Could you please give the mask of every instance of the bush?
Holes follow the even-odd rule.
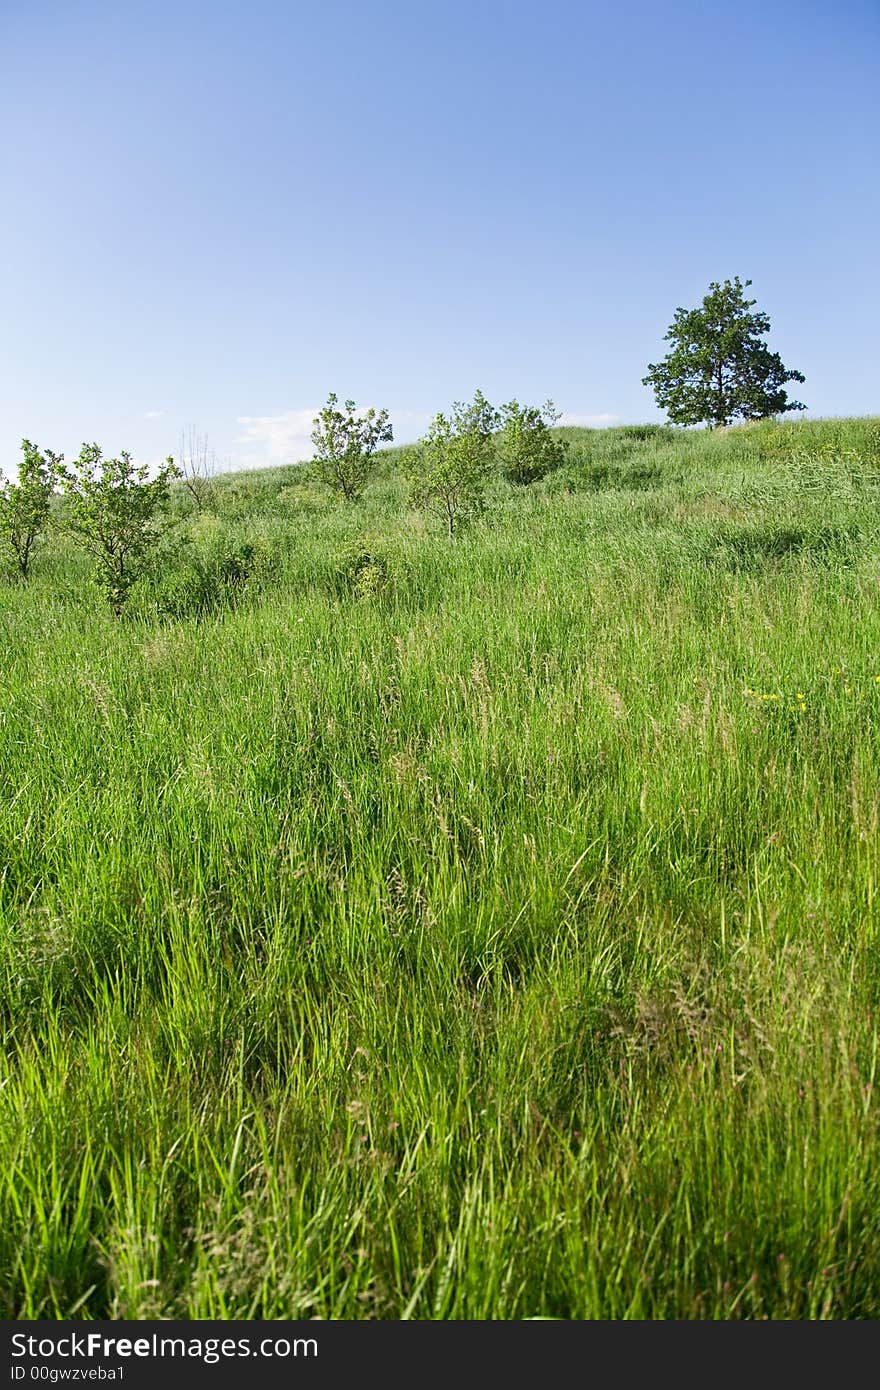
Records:
[[[149,481],[147,466],[134,464],[129,453],[123,451],[119,458],[104,459],[98,444],[84,444],[72,470],[59,463],[58,472],[68,502],[60,524],[94,557],[96,578],[116,616],[120,615],[135,583],[147,570],[161,539],[168,530],[169,482],[180,473],[172,458],[168,458],[156,477]]]
[[[521,406],[515,399],[501,407],[502,429],[497,438],[497,447],[503,475],[510,483],[522,486],[538,481],[564,462],[568,445],[566,441],[552,434],[549,427],[559,419],[559,414],[549,399],[542,408]]]
[[[191,529],[190,535],[165,552],[163,568],[152,573],[148,593],[160,615],[177,619],[187,617],[199,618],[234,608],[257,591],[270,566],[270,558],[266,546],[259,539],[234,537],[224,532],[218,520],[202,512]]]
[[[337,396],[331,392],[326,405],[315,419],[311,437],[315,450],[311,471],[316,478],[348,501],[356,501],[362,496],[373,467],[375,451],[380,443],[392,441],[393,435],[386,408],[377,412],[373,407],[359,413],[353,400],[346,400],[344,413],[337,409]]]
[[[441,518],[450,540],[459,524],[479,515],[485,508],[486,491],[495,469],[491,436],[498,420],[497,413],[478,389],[472,404],[454,403],[452,416],[437,413],[425,438],[404,454],[403,465],[415,505]]]
[[[668,439],[674,437],[673,432],[668,425],[660,424],[638,424],[634,425],[619,426],[614,432],[624,439],[645,442],[651,440]]]
[[[345,595],[360,599],[387,597],[399,591],[408,576],[407,560],[400,546],[385,536],[367,535],[355,540],[343,550],[335,570],[336,590]]]
[[[21,579],[27,579],[33,549],[49,518],[51,498],[63,456],[57,456],[48,450],[43,454],[26,438],[21,445],[23,457],[19,467],[19,480],[17,484],[7,481],[0,482],[0,538],[9,546]]]

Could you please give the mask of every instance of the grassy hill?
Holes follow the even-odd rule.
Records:
[[[91,589],[87,565],[57,537],[37,554],[30,584],[0,580],[0,1313],[3,1317],[362,1318],[875,1318],[880,1316],[880,1142],[877,1099],[880,762],[880,420],[835,420],[683,432],[651,427],[572,431],[566,466],[524,491],[499,484],[486,518],[450,542],[410,508],[390,449],[363,504],[345,507],[323,494],[297,466],[217,479],[209,509],[180,513],[161,568],[116,621]]]

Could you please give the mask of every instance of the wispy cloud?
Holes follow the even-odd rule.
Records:
[[[576,426],[594,428],[601,428],[613,425],[619,421],[620,417],[612,413],[585,414],[570,412],[563,412],[558,423],[563,426]]]
[[[394,443],[409,443],[414,441],[420,436],[426,433],[433,418],[432,414],[426,411],[406,410],[391,411],[391,421],[394,431]]]
[[[151,420],[163,418],[167,413],[163,410],[150,410],[143,413],[143,418],[147,420]]]
[[[308,460],[312,458],[314,452],[310,437],[314,420],[318,413],[316,408],[291,411],[271,416],[239,416],[236,423],[243,429],[236,442],[250,446],[250,451],[238,461],[241,466],[259,466]]]

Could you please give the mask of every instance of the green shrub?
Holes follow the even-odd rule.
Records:
[[[146,573],[169,523],[169,481],[180,473],[170,456],[151,481],[146,466],[133,464],[130,453],[123,451],[118,458],[104,459],[100,446],[85,444],[71,469],[59,463],[58,472],[66,498],[61,524],[93,557],[95,578],[118,617],[138,579]]]
[[[511,483],[521,486],[530,484],[541,479],[564,462],[568,445],[565,440],[551,433],[550,426],[559,419],[559,413],[549,399],[542,408],[521,406],[515,399],[501,407],[502,428],[497,436],[496,447],[503,476]]]
[[[29,440],[23,439],[21,446],[23,457],[19,467],[19,480],[17,484],[0,480],[0,540],[8,547],[21,578],[27,579],[33,550],[49,519],[51,498],[63,456],[57,456],[48,450],[43,455]]]
[[[388,537],[372,533],[356,539],[343,549],[334,572],[335,587],[338,593],[360,599],[387,597],[399,591],[408,577],[409,567],[401,547]]]
[[[380,443],[392,441],[393,433],[386,408],[377,412],[374,407],[358,413],[354,400],[346,400],[344,413],[337,409],[337,395],[330,392],[327,403],[315,420],[311,436],[316,455],[310,469],[313,476],[347,501],[356,501],[362,496],[373,469],[375,452]]]
[[[410,485],[411,497],[415,505],[441,519],[450,540],[459,525],[482,513],[485,509],[487,489],[494,472],[493,432],[498,422],[498,414],[478,389],[471,404],[455,402],[450,417],[438,412],[422,441],[404,454],[404,471]]]

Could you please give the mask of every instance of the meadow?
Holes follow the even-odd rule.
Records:
[[[880,722],[880,421],[860,418],[685,431],[652,427],[570,431],[567,464],[527,489],[499,483],[486,516],[450,540],[410,507],[390,449],[361,504],[338,503],[296,466],[217,478],[201,512],[180,491],[163,565],[116,619],[91,585],[87,562],[60,536],[44,542],[27,583],[0,578],[0,1316],[6,1318],[843,1319],[880,1317],[880,1144],[878,1097]]]

